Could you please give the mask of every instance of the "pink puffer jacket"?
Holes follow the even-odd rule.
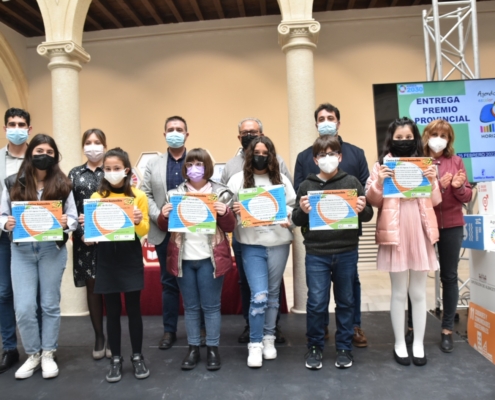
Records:
[[[378,183],[378,173],[380,166],[379,162],[375,164],[366,185],[366,198],[371,205],[378,208],[376,235],[376,243],[383,245],[399,245],[400,239],[399,228],[399,216],[401,199],[397,198],[383,198],[383,186]],[[436,243],[439,238],[439,234],[437,220],[433,207],[441,203],[442,199],[438,182],[436,178],[432,185],[432,197],[417,199],[421,217],[421,223],[424,231],[432,244]]]

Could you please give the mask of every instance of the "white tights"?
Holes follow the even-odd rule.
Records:
[[[408,285],[408,276],[409,278],[409,294],[412,306],[412,314],[414,330],[413,356],[420,358],[424,357],[424,347],[423,343],[426,324],[426,289],[427,271],[411,271],[391,272],[390,275],[392,287],[390,311],[392,324],[395,338],[395,351],[399,357],[407,357],[408,355],[405,340],[405,307],[407,299]]]

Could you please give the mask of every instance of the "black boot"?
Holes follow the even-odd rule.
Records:
[[[187,354],[185,358],[183,360],[181,368],[184,370],[191,370],[195,368],[200,359],[200,357],[199,346],[195,346],[189,345],[189,349]]]
[[[14,350],[4,350],[0,363],[0,373],[6,372],[9,369],[15,364],[19,361],[19,354],[17,349],[12,349]]]
[[[441,343],[440,348],[442,352],[448,353],[452,352],[454,347],[453,342],[453,337],[452,333],[448,334],[443,334],[442,332],[441,337]]]
[[[207,346],[207,370],[217,370],[221,368],[221,362],[219,354],[218,347],[216,346]]]

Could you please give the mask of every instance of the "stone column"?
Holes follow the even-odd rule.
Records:
[[[61,41],[57,42],[44,42],[37,47],[38,54],[49,58],[48,68],[51,72],[52,82],[52,104],[53,126],[53,136],[62,155],[61,169],[67,174],[72,167],[82,164],[80,137],[81,138],[78,73],[82,68],[80,62],[88,62],[90,58],[89,54],[80,46],[72,41]]]
[[[88,62],[91,56],[82,48],[71,40],[54,42],[44,42],[37,47],[38,54],[49,58],[48,68],[51,72],[52,84],[52,94],[53,136],[62,155],[61,168],[66,174],[75,166],[82,164],[80,115],[79,96],[79,72],[82,68],[80,62]],[[70,239],[67,243],[68,258],[67,267],[63,277],[61,291],[62,296],[61,305],[61,314],[67,316],[88,315],[85,290],[74,288],[73,275],[72,243]]]
[[[312,144],[315,138],[314,131],[315,88],[314,77],[313,52],[316,47],[320,25],[317,21],[309,20],[305,21],[284,21],[278,26],[279,40],[282,50],[286,55],[288,99],[290,158],[291,165],[295,165],[298,153]],[[293,258],[294,306],[291,311],[295,313],[306,313],[307,290],[305,276],[305,250],[299,228],[294,231]]]

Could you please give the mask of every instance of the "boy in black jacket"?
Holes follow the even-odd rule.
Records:
[[[364,190],[358,179],[337,168],[342,158],[340,142],[334,137],[321,135],[313,144],[313,159],[320,169],[319,175],[311,174],[301,184],[297,193],[296,206],[291,214],[294,225],[301,226],[306,250],[306,279],[308,290],[307,313],[307,345],[309,350],[306,356],[306,367],[310,369],[320,369],[322,365],[322,353],[324,345],[324,328],[331,283],[334,282],[334,293],[336,305],[336,342],[337,354],[335,366],[339,368],[351,367],[353,359],[351,351],[353,332],[353,319],[354,307],[353,284],[357,271],[359,235],[357,229],[333,230],[309,230],[309,213],[311,209],[307,193],[309,191],[348,189],[355,189],[359,195],[356,208],[360,222],[368,222],[373,217],[373,208],[366,203]]]

